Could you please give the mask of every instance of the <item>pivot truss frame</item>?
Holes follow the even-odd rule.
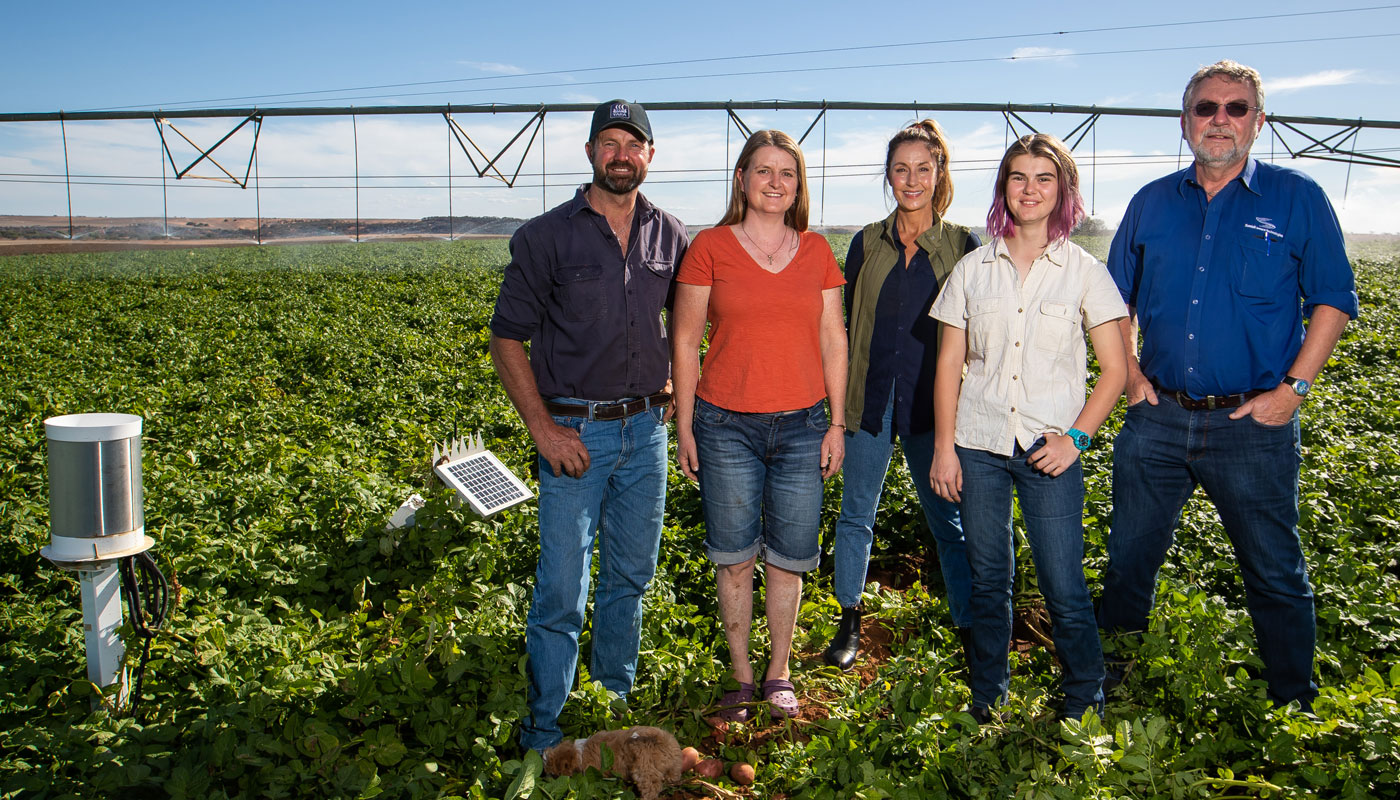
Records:
[[[448,128],[449,219],[451,215],[452,143],[465,154],[476,177],[498,181],[513,189],[537,141],[544,151],[542,132],[548,113],[590,113],[595,106],[581,103],[538,104],[422,105],[415,106],[238,108],[131,111],[0,113],[0,122],[67,122],[152,119],[158,132],[164,164],[167,160],[176,180],[197,179],[220,181],[247,189],[251,180],[255,193],[260,188],[256,175],[257,148],[263,122],[270,117],[350,116],[413,115],[440,115]],[[955,112],[994,113],[1003,116],[1009,133],[1040,132],[1025,116],[1039,113],[1083,116],[1062,138],[1074,150],[1095,133],[1103,116],[1179,118],[1179,110],[1054,104],[928,103],[893,103],[823,100],[819,101],[689,101],[644,103],[650,113],[677,111],[724,111],[727,129],[731,123],[746,139],[753,131],[740,114],[746,111],[817,111],[798,141],[803,142],[831,111],[903,111],[915,114]],[[1356,148],[1361,129],[1400,130],[1400,120],[1372,120],[1271,114],[1265,118],[1277,142],[1283,145],[1289,157],[1341,162],[1350,165],[1400,168],[1400,158]],[[478,144],[455,116],[522,114],[531,115],[508,142],[492,156]],[[173,119],[237,119],[230,131],[208,148],[202,148],[175,126]],[[241,177],[214,158],[214,152],[250,123],[254,131]],[[182,168],[178,165],[165,134],[168,127],[199,154]],[[64,134],[65,184],[69,192],[70,236],[72,231],[71,178],[65,129]],[[502,168],[503,158],[524,139],[515,168]],[[207,161],[223,175],[195,175],[195,167]],[[356,137],[357,234],[359,181],[358,141]],[[820,169],[825,175],[825,125]]]

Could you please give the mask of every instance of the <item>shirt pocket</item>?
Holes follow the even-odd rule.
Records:
[[[601,319],[607,312],[607,300],[602,264],[564,265],[555,271],[555,281],[565,319],[574,322],[592,322]]]
[[[1078,334],[1079,308],[1075,305],[1062,300],[1047,300],[1041,301],[1037,310],[1036,327],[1034,338],[1035,345],[1038,349],[1058,355],[1071,355],[1075,338]]]
[[[1246,237],[1241,240],[1239,256],[1232,272],[1236,292],[1243,297],[1262,301],[1277,302],[1296,298],[1297,292],[1288,289],[1288,280],[1294,276],[1286,246],[1281,237]]]
[[[985,297],[983,298],[972,298],[967,301],[967,330],[968,348],[970,352],[985,354],[1004,338],[1003,329],[1005,322],[1001,317],[1005,299],[1001,297]]]
[[[675,264],[674,260],[668,259],[645,259],[644,264],[649,272],[658,277],[669,280],[674,276],[675,268]]]

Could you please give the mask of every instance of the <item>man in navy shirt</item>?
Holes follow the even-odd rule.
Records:
[[[1358,314],[1358,300],[1337,217],[1320,187],[1302,172],[1251,159],[1250,149],[1265,120],[1261,78],[1254,69],[1226,60],[1197,71],[1183,94],[1182,134],[1195,155],[1194,165],[1148,184],[1132,199],[1111,246],[1108,266],[1132,314],[1123,324],[1129,364],[1126,418],[1114,448],[1114,514],[1098,622],[1107,631],[1142,632],[1153,603],[1157,574],[1166,557],[1181,510],[1199,484],[1213,502],[1236,554],[1272,702],[1310,705],[1317,689],[1312,677],[1315,637],[1314,603],[1297,528],[1298,474],[1301,456],[1298,410],[1349,320]],[[1143,332],[1140,360],[1132,324]]]
[[[670,418],[669,351],[663,309],[670,304],[674,273],[689,243],[683,223],[650,204],[638,191],[654,153],[652,131],[644,108],[617,99],[596,107],[585,152],[594,168],[593,182],[580,188],[573,199],[524,224],[511,239],[511,256],[491,323],[490,350],[497,372],[539,451],[539,559],[526,633],[530,714],[522,726],[521,745],[541,752],[562,740],[558,719],[574,681],[595,541],[599,556],[592,628],[590,676],[623,698],[632,689],[639,649],[642,599],[656,569],[667,480],[666,421]]]

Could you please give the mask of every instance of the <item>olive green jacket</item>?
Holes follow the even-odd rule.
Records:
[[[846,291],[853,294],[848,319],[849,361],[845,411],[846,431],[858,431],[863,412],[865,387],[869,367],[877,301],[882,287],[891,270],[899,263],[895,212],[884,220],[866,225],[862,232],[863,254],[862,265],[854,285],[847,285]],[[970,228],[935,218],[933,226],[917,238],[916,243],[928,256],[940,288],[966,249]]]

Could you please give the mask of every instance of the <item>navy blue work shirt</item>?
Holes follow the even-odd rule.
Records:
[[[670,353],[663,310],[671,304],[674,273],[688,246],[687,229],[677,218],[655,207],[638,193],[626,258],[605,217],[589,205],[584,184],[573,199],[522,225],[510,241],[511,263],[507,266],[490,325],[492,334],[502,338],[530,342],[530,363],[542,397],[574,397],[599,402],[650,395],[663,389],[670,376]]]
[[[1304,335],[1303,319],[1319,304],[1335,307],[1355,319],[1360,307],[1337,216],[1320,186],[1303,172],[1250,159],[1237,178],[1225,185],[1210,203],[1196,177],[1195,165],[1147,184],[1131,201],[1111,245],[1107,266],[1126,304],[1135,309],[1142,334],[1140,361],[1143,373],[1163,387],[1198,398],[1277,388],[1298,354]]]
[[[899,259],[887,276],[877,297],[864,392],[864,401],[860,429],[872,434],[881,433],[884,413],[894,391],[894,408],[891,437],[896,433],[902,437],[925,433],[933,430],[933,388],[937,351],[937,321],[927,315],[941,288],[926,252],[920,247],[907,265],[904,245],[898,241],[897,226],[891,226]],[[845,264],[845,275],[848,289],[845,293],[846,315],[849,321],[856,282],[863,264],[864,246],[862,229],[852,239]],[[981,246],[977,234],[969,232],[963,255]]]

